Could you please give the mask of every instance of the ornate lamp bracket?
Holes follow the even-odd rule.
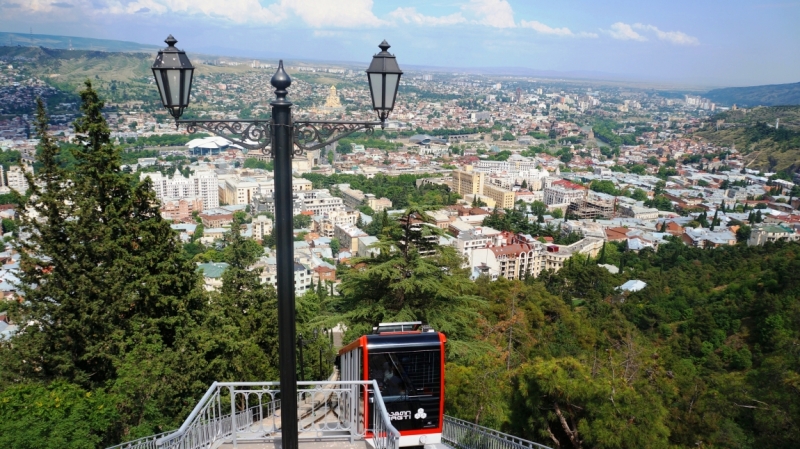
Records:
[[[227,120],[189,120],[179,120],[178,124],[185,125],[189,133],[195,133],[199,130],[205,130],[215,135],[220,136],[250,151],[257,151],[274,158],[271,145],[274,125],[272,119],[248,120],[231,119]],[[381,126],[381,122],[339,121],[294,121],[292,127],[294,146],[291,156],[300,156],[306,151],[312,151],[322,148],[356,132],[363,131],[368,135],[373,135],[376,126]]]

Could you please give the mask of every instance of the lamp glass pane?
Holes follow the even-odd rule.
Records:
[[[176,106],[180,105],[180,95],[181,91],[180,87],[180,70],[167,70],[167,82],[169,85],[169,92],[170,96],[169,101],[170,101],[169,106]]]
[[[384,94],[383,93],[383,73],[370,73],[369,78],[372,94],[373,104],[375,109],[383,109]]]
[[[193,70],[189,69],[184,71],[184,90],[183,94],[182,105],[188,106],[189,102]]]
[[[167,99],[167,93],[165,90],[162,75],[162,71],[157,69],[158,70],[154,70],[154,75],[160,95],[161,95],[162,103],[165,107],[168,104]]]
[[[386,84],[384,106],[387,109],[392,109],[398,84],[399,78],[399,74],[386,74],[385,82]]]

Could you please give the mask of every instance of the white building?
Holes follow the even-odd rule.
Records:
[[[296,296],[302,296],[308,289],[312,288],[312,271],[299,263],[294,263],[294,276],[295,292]],[[264,268],[260,276],[261,284],[269,284],[277,288],[277,264],[274,259],[271,259]]]
[[[552,183],[544,189],[544,201],[546,205],[565,204],[569,204],[583,198],[586,193],[586,188],[565,180],[560,180],[552,182]]]
[[[7,173],[8,187],[22,194],[25,194],[29,187],[27,180],[24,173],[29,169],[18,166],[11,166]]]
[[[186,179],[176,170],[172,178],[165,176],[160,173],[140,173],[140,181],[150,177],[157,198],[163,203],[164,201],[197,198],[202,200],[204,210],[212,209],[219,206],[219,184],[216,173],[212,170],[197,170]]]
[[[263,240],[264,237],[270,235],[272,231],[273,227],[273,223],[271,219],[264,215],[259,215],[253,219],[252,224],[252,234],[254,239],[259,240]]]

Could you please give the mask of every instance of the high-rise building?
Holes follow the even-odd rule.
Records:
[[[550,183],[552,184],[544,189],[544,201],[546,205],[565,204],[569,204],[575,202],[584,198],[586,194],[586,188],[582,186],[573,183],[566,180],[560,180]]]
[[[184,177],[176,170],[172,177],[165,176],[160,173],[141,173],[139,179],[150,178],[157,197],[160,201],[164,201],[197,198],[202,200],[203,209],[207,210],[219,207],[219,183],[216,173],[212,170],[200,170],[196,171],[187,178]]]
[[[26,170],[19,166],[11,166],[7,173],[8,187],[22,194],[23,194],[28,190],[29,186],[24,174]]]
[[[515,194],[513,191],[494,185],[488,184],[484,186],[484,195],[492,199],[498,208],[505,209],[512,209],[514,206],[515,198]]]
[[[456,192],[463,197],[467,195],[483,194],[485,178],[485,173],[473,171],[471,166],[466,166],[464,170],[454,170],[452,174],[452,190]]]

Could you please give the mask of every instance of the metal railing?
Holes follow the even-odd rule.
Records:
[[[149,436],[119,444],[106,449],[157,449],[156,441],[162,437],[171,433],[175,432],[175,430],[169,431]]]
[[[471,423],[466,421],[445,415],[443,425],[442,441],[447,444],[457,449],[552,449],[543,445]]]
[[[218,446],[223,443],[257,443],[273,442],[281,437],[281,419],[291,417],[281,414],[279,382],[240,382],[226,383],[214,382],[180,428],[175,431],[152,436],[118,445],[107,449],[204,449]],[[375,449],[398,449],[400,434],[392,425],[377,383],[373,381],[346,381],[298,382],[298,386],[305,388],[298,391],[298,412],[290,419],[297,419],[300,442],[307,440],[313,441],[343,439],[352,441],[370,438]],[[364,408],[365,400],[369,395],[374,395],[372,421],[368,423]]]

